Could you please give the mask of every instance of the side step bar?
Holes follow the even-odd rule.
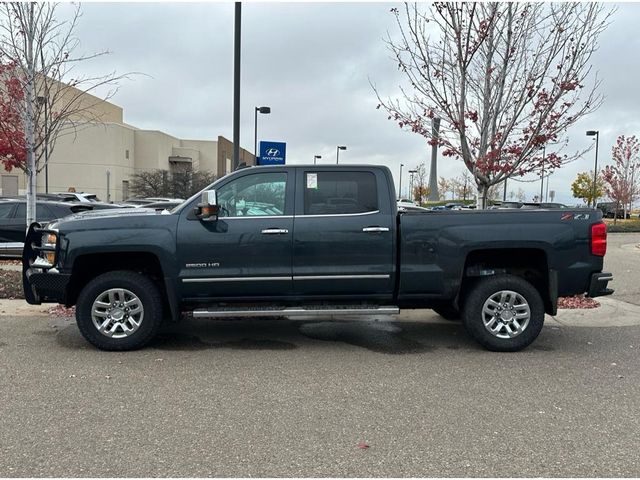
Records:
[[[312,308],[296,307],[272,307],[244,309],[240,308],[207,308],[195,309],[193,312],[193,318],[219,318],[242,317],[270,317],[285,316],[289,317],[310,316],[319,316],[346,315],[350,316],[367,315],[396,315],[400,313],[399,307],[393,306],[372,306],[368,307],[358,306],[329,306],[327,307]]]

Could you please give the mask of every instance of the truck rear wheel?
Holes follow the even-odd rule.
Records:
[[[87,341],[102,350],[131,350],[143,347],[156,335],[162,320],[162,300],[157,287],[152,280],[145,276],[132,271],[115,271],[103,274],[90,281],[80,293],[76,307],[76,320],[80,331]]]
[[[501,275],[482,278],[467,295],[464,304],[462,315],[465,328],[472,337],[487,349],[494,351],[518,351],[528,346],[538,337],[544,322],[544,308],[542,299],[537,289],[524,279],[513,275]]]

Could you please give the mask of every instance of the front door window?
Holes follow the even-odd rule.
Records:
[[[286,172],[274,172],[272,173],[262,173],[244,176],[222,186],[217,192],[218,203],[221,208],[220,217],[270,216],[284,216],[286,186],[287,176]]]

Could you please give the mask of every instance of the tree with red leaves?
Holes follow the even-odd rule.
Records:
[[[27,204],[26,215],[27,225],[35,221],[36,203],[36,176],[45,166],[46,152],[53,151],[57,138],[66,135],[74,135],[79,129],[100,121],[100,110],[95,107],[112,96],[117,89],[117,82],[126,75],[107,74],[102,76],[84,75],[76,70],[83,61],[105,55],[107,51],[90,54],[74,54],[80,40],[75,37],[75,31],[80,15],[80,6],[44,2],[1,2],[0,7],[0,162],[9,170],[16,168],[24,171],[27,177]],[[60,22],[57,18],[57,9],[71,9],[67,20]],[[90,95],[97,89],[107,93],[100,98]]]
[[[387,44],[407,84],[400,86],[401,97],[384,100],[374,85],[379,104],[401,128],[420,134],[443,149],[443,156],[461,159],[474,177],[477,186],[480,206],[485,207],[489,188],[514,176],[551,171],[576,157],[558,154],[566,144],[565,132],[568,127],[601,104],[603,98],[597,93],[598,79],[589,87],[584,86],[591,71],[590,59],[597,46],[597,39],[606,26],[611,12],[605,13],[601,5],[594,3],[560,3],[466,2],[462,3],[435,3],[425,12],[420,5],[405,5],[402,13],[398,8],[392,8],[399,30],[398,37],[388,37]],[[436,117],[441,118],[441,136],[436,139],[431,136],[431,122]],[[551,144],[556,145],[556,151],[543,154],[541,148]]]
[[[14,77],[15,65],[0,65],[0,82],[2,82],[0,88],[0,161],[5,167],[7,171],[11,171],[14,167],[19,167],[25,163],[26,157],[25,138],[22,119],[20,113],[20,106],[24,99],[24,94],[19,81]]]
[[[640,192],[640,161],[639,157],[640,151],[640,143],[635,136],[627,137],[620,135],[617,139],[616,143],[612,148],[612,157],[614,164],[605,167],[602,171],[603,182],[606,195],[616,204],[614,218],[614,223],[616,222],[618,209],[622,208],[623,212],[623,218],[627,218],[627,212],[631,209],[633,202],[637,199]]]

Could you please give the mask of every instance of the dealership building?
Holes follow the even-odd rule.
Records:
[[[233,142],[219,135],[216,140],[180,139],[160,131],[140,129],[123,122],[123,109],[115,104],[92,97],[91,101],[97,111],[94,116],[100,119],[100,123],[91,123],[79,126],[75,135],[67,135],[59,137],[49,158],[47,175],[44,169],[38,174],[37,193],[44,193],[47,180],[49,193],[71,191],[95,193],[103,201],[120,202],[132,196],[130,189],[131,176],[135,173],[160,169],[170,172],[187,167],[194,170],[214,172],[218,178],[232,171]],[[0,165],[0,194],[5,196],[24,195],[26,191],[26,175],[20,170],[14,169],[9,173]],[[240,149],[240,163],[244,162],[248,165],[255,165],[255,156],[244,149]]]

